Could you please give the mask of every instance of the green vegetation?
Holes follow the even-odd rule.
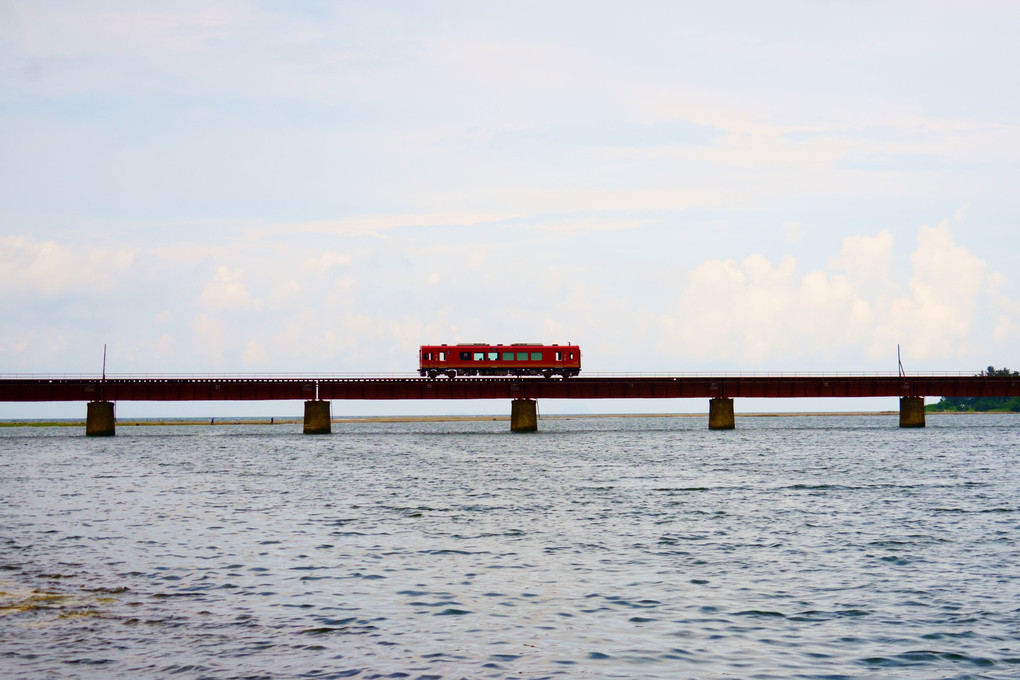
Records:
[[[1020,412],[1020,397],[942,397],[938,403],[926,406],[926,411],[933,412]],[[1010,377],[1020,377],[1020,372],[1011,371],[1007,368],[997,369],[990,365],[986,370],[977,374],[983,376]]]

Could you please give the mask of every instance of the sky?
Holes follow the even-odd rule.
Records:
[[[897,370],[897,345],[907,372],[976,372],[989,365],[1020,368],[1020,4],[1012,2],[434,2],[0,1],[0,375],[100,373],[106,345],[108,374],[372,374],[414,372],[421,343],[571,342],[582,346],[582,373],[668,373],[885,372]],[[300,404],[183,405],[122,403],[117,414],[299,414]],[[509,412],[504,403],[334,403],[333,414]],[[543,403],[543,412],[707,411],[707,403]],[[84,414],[83,404],[0,404],[0,418]],[[875,403],[776,403],[753,404],[756,410],[873,408]]]

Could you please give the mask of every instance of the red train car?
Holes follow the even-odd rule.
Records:
[[[558,375],[564,378],[578,375],[580,368],[580,348],[575,345],[546,345],[535,343],[521,343],[492,345],[483,343],[465,343],[453,345],[423,345],[420,350],[420,375],[434,378],[440,374],[452,378],[456,376],[539,375],[549,378]]]

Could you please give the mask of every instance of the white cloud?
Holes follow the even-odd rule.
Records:
[[[0,329],[0,363],[4,368],[3,372],[10,373],[15,371],[37,373],[39,365],[45,365],[70,350],[80,352],[80,348],[72,346],[73,329],[54,325],[45,325],[33,328],[15,327],[4,324]]]
[[[784,228],[785,235],[787,240],[793,243],[795,243],[803,239],[804,231],[802,225],[798,222],[794,221],[786,224]]]
[[[871,306],[857,294],[847,277],[832,276],[818,270],[798,278],[795,259],[785,255],[776,268],[761,255],[751,255],[739,265],[732,261],[708,261],[698,266],[691,274],[681,302],[675,313],[662,321],[673,331],[668,344],[676,345],[702,358],[737,360],[746,363],[767,363],[781,357],[795,362],[799,356],[830,355],[836,345],[858,340],[872,316]]]
[[[371,214],[338,219],[288,223],[266,226],[260,229],[265,235],[280,234],[329,234],[342,236],[363,235],[373,235],[382,236],[385,232],[396,229],[414,227],[418,228],[429,227],[466,226],[491,224],[520,217],[520,214],[504,213],[453,213],[438,211],[426,213]],[[331,264],[340,264],[346,262],[338,261]],[[341,259],[350,256],[341,254]]]
[[[87,294],[106,293],[116,289],[133,261],[136,253],[126,248],[109,249],[59,242],[51,240],[37,241],[25,236],[0,236],[0,294],[7,294],[56,296],[66,294]]]
[[[308,272],[321,275],[327,273],[333,268],[339,266],[350,266],[353,260],[349,254],[330,251],[326,251],[316,257],[306,260],[302,269]]]
[[[258,338],[252,338],[247,343],[244,350],[241,355],[242,361],[246,364],[265,364],[270,358],[265,346]]]
[[[987,305],[989,284],[999,276],[988,277],[984,263],[966,248],[955,243],[947,221],[935,227],[921,226],[918,238],[918,249],[912,254],[913,274],[909,282],[910,294],[898,297],[892,301],[884,324],[876,330],[876,344],[888,346],[898,337],[909,344],[911,354],[921,360],[950,357],[966,353],[978,312]]]
[[[996,320],[996,324],[994,332],[994,339],[1000,342],[1004,342],[1016,339],[1020,333],[1016,323],[1009,316],[1001,315]]]
[[[651,220],[626,220],[586,219],[588,220],[570,221],[534,225],[534,228],[545,231],[569,233],[626,230],[632,230],[648,224]]]
[[[752,255],[739,264],[731,260],[703,262],[691,272],[681,300],[672,313],[661,318],[667,333],[663,346],[688,352],[703,359],[774,365],[776,361],[830,361],[849,356],[855,359],[888,357],[897,344],[903,344],[914,361],[925,361],[965,357],[983,331],[1002,339],[1012,332],[1013,322],[1008,314],[982,320],[979,316],[991,308],[1005,309],[1009,301],[994,298],[993,292],[1004,280],[1001,274],[987,274],[985,263],[955,241],[946,222],[934,228],[920,227],[916,250],[912,255],[913,273],[904,289],[895,282],[891,234],[884,230],[872,237],[856,236],[845,239],[839,257],[830,259],[830,272],[816,271],[800,276],[793,258],[786,255],[775,268],[764,256]]]
[[[288,281],[283,282],[276,286],[269,298],[269,302],[275,305],[281,305],[290,303],[290,302],[299,300],[302,291],[302,287],[298,281],[293,279]]]
[[[851,281],[855,291],[860,295],[870,301],[871,305],[880,307],[887,301],[887,297],[895,293],[894,237],[889,230],[884,229],[873,236],[857,235],[843,239],[839,256],[828,260],[828,268],[834,273],[844,275]]]
[[[199,314],[193,318],[190,325],[194,335],[194,346],[202,348],[204,358],[210,361],[214,365],[222,361],[227,341],[226,328],[221,321],[203,314]]]
[[[253,299],[249,294],[243,282],[243,271],[220,267],[211,281],[206,285],[201,294],[200,301],[204,308],[210,311],[241,311],[260,306],[260,301]]]

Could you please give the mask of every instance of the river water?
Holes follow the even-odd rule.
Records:
[[[929,416],[927,429],[900,430],[895,416],[739,418],[735,432],[710,432],[704,418],[546,419],[536,434],[510,434],[506,422],[336,424],[331,436],[304,436],[297,425],[122,427],[109,439],[85,438],[78,428],[0,428],[0,678],[1020,678],[1020,419],[1012,415]]]

